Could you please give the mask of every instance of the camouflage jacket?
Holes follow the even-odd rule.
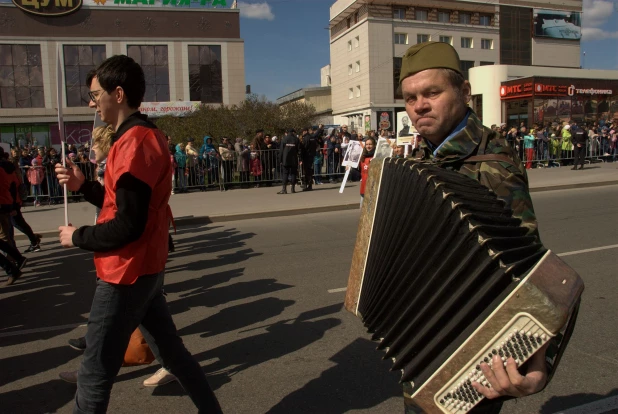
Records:
[[[437,150],[436,157],[423,139],[417,157],[440,164],[445,168],[454,170],[478,181],[491,190],[513,210],[513,215],[522,220],[522,225],[528,228],[528,234],[539,237],[537,221],[529,191],[526,169],[515,151],[507,142],[505,138],[483,126],[481,122],[475,114],[471,112],[465,127]],[[483,155],[507,156],[513,163],[499,161],[464,162],[470,156]]]

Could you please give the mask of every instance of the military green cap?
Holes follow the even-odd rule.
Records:
[[[399,85],[407,77],[428,69],[444,68],[453,70],[461,74],[460,61],[459,57],[455,49],[449,44],[442,42],[437,42],[431,41],[429,42],[420,43],[409,48],[403,56],[400,74]]]

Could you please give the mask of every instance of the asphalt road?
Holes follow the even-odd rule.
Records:
[[[399,413],[403,411],[398,375],[389,372],[389,362],[384,362],[358,320],[341,308],[345,292],[327,293],[332,289],[345,288],[356,232],[358,214],[357,210],[270,219],[256,219],[178,230],[176,252],[170,256],[166,278],[169,306],[186,345],[203,367],[226,413]],[[95,284],[91,254],[74,249],[65,251],[49,239],[40,253],[33,254],[28,270],[18,284],[0,290],[0,413],[70,413],[75,387],[58,379],[58,372],[77,369],[81,355],[66,345],[68,338],[83,336],[91,299]],[[541,394],[507,403],[502,413],[552,413],[618,394],[618,291],[615,278],[618,267],[618,248],[567,255],[563,259],[578,271],[587,285],[576,330],[554,380]],[[544,244],[559,254],[618,244],[618,185],[598,188],[533,193]],[[155,363],[148,367],[122,368],[113,390],[109,413],[191,413],[197,411],[179,385],[172,384],[154,389],[142,387],[141,382],[160,367]]]

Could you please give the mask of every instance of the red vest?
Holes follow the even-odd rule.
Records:
[[[126,285],[133,284],[140,276],[158,273],[164,270],[168,256],[169,200],[171,193],[171,172],[168,146],[164,135],[158,130],[140,126],[134,126],[121,136],[113,145],[108,155],[105,176],[105,195],[102,209],[96,224],[101,224],[113,219],[118,209],[116,203],[116,187],[118,179],[127,172],[150,186],[152,190],[146,227],[143,234],[139,239],[116,250],[107,252],[94,252],[97,277],[109,283]]]
[[[371,157],[367,156],[359,165],[360,173],[361,171],[361,176],[360,195],[364,196],[366,183],[368,178],[368,171],[370,163],[370,162],[373,157]]]

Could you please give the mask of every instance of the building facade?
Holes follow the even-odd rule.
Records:
[[[240,36],[239,13],[237,9],[229,9],[223,0],[203,0],[199,3],[180,0],[82,0],[51,0],[0,0],[0,140],[11,145],[56,145],[60,144],[57,120],[58,62],[61,76],[60,104],[63,108],[67,143],[81,144],[90,140],[94,114],[88,105],[86,74],[111,55],[126,54],[141,64],[147,80],[143,108],[149,115],[187,113],[202,104],[238,104],[245,98],[244,43]]]
[[[494,66],[473,68],[470,72],[470,80],[472,87],[472,107],[486,125],[505,123],[509,126],[524,124],[530,127],[534,124],[561,123],[571,120],[583,122],[618,120],[618,70],[596,70],[509,65],[496,65]]]
[[[582,0],[564,0],[557,5],[539,1],[504,0],[497,4],[493,3],[457,0],[419,0],[412,2],[401,0],[338,0],[330,8],[330,45],[333,118],[336,124],[347,124],[359,129],[395,129],[396,113],[404,110],[404,102],[398,84],[401,57],[410,46],[427,41],[440,41],[450,43],[460,55],[462,72],[469,79],[471,68],[498,65],[547,66],[559,68],[579,68]]]

